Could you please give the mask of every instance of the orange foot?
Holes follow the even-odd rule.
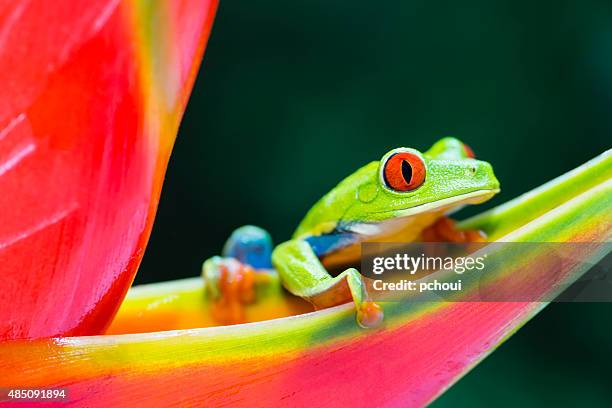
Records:
[[[447,217],[440,217],[437,221],[422,232],[422,237],[424,242],[446,242],[461,243],[486,242],[487,236],[483,231],[477,230],[458,230],[455,224],[455,221]]]
[[[255,299],[255,285],[257,280],[256,276],[257,272],[250,266],[242,263],[232,258],[222,258],[215,267],[217,268],[216,279],[208,283],[217,287],[211,291],[218,293],[212,307],[212,315],[215,320],[222,324],[236,324],[245,322],[245,305],[252,303]]]

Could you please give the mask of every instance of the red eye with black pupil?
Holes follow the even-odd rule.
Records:
[[[422,185],[425,179],[426,171],[425,166],[421,158],[413,153],[404,152],[402,153],[397,153],[388,158],[385,164],[383,175],[384,175],[384,180],[388,187],[396,191],[404,192],[413,190]]]

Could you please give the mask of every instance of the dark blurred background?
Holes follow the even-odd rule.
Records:
[[[423,150],[444,135],[454,135],[466,141],[480,158],[491,161],[502,184],[502,193],[485,205],[463,211],[466,216],[509,199],[567,171],[611,147],[612,121],[612,3],[608,0],[580,1],[449,1],[389,0],[382,2],[354,2],[335,0],[273,1],[226,1],[221,3],[205,57],[171,159],[152,237],[135,283],[142,283],[197,276],[203,259],[219,253],[224,241],[234,228],[249,223],[267,227],[277,242],[288,238],[309,207],[343,177],[394,147],[408,146]],[[552,304],[436,402],[433,407],[482,406],[610,406],[612,402],[612,304]]]

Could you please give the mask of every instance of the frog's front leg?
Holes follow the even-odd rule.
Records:
[[[311,302],[317,309],[329,307],[344,303],[352,298],[357,310],[357,321],[361,327],[375,327],[383,320],[383,311],[379,305],[369,300],[365,285],[361,274],[354,268],[347,269],[336,277],[332,277],[323,266],[309,244],[302,240],[291,240],[276,247],[272,255],[272,262],[278,273],[283,284],[288,291]]]
[[[223,324],[233,324],[245,322],[244,306],[255,301],[255,285],[269,281],[269,270],[271,266],[272,241],[268,233],[263,229],[253,226],[244,226],[235,230],[225,244],[221,257],[215,256],[205,261],[202,270],[206,294],[212,298],[212,312],[214,319]]]

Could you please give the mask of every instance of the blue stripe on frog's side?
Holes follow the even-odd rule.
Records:
[[[305,239],[312,247],[314,252],[318,257],[322,257],[326,255],[351,245],[358,241],[358,236],[353,233],[341,230],[334,230],[333,232],[318,236],[312,236]]]
[[[257,269],[267,269],[272,268],[271,255],[274,248],[270,235],[264,229],[254,226],[249,225],[238,228],[231,234],[224,247],[222,253],[222,257],[231,257],[236,259],[242,263],[247,264]],[[314,252],[318,257],[322,257],[336,251],[351,245],[358,241],[358,235],[340,227],[332,231],[332,232],[317,236],[311,236],[305,239],[311,246]]]

